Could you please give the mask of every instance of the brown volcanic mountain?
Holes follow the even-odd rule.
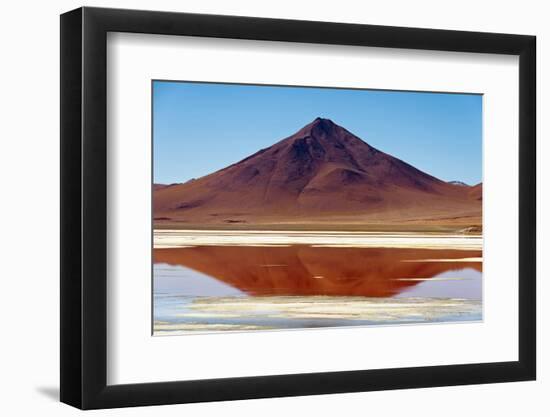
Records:
[[[482,203],[470,192],[472,188],[450,184],[425,173],[402,161],[372,147],[350,132],[327,119],[318,118],[291,136],[236,163],[204,177],[184,183],[156,189],[154,193],[154,215],[157,220],[210,224],[215,223],[374,223],[433,222],[437,223],[480,224]]]

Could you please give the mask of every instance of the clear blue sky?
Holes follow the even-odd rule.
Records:
[[[317,117],[328,118],[347,129],[374,147],[403,160],[422,170],[443,180],[459,180],[473,185],[482,181],[482,96],[476,95],[314,88],[278,87],[180,82],[153,81],[153,112],[154,182],[167,184],[197,178],[227,166],[294,133]]]

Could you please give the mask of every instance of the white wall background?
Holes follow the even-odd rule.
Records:
[[[26,1],[3,3],[0,41],[1,45],[0,178],[3,198],[0,207],[0,227],[2,251],[0,314],[2,337],[0,345],[0,409],[3,415],[76,415],[78,411],[57,402],[58,390],[59,220],[59,144],[59,14],[82,5],[79,1],[64,0],[55,2]],[[550,222],[540,214],[550,209],[550,192],[543,193],[543,186],[550,177],[550,164],[543,168],[542,163],[550,157],[550,148],[541,140],[548,132],[548,123],[543,117],[550,84],[543,73],[548,73],[550,32],[544,2],[532,0],[518,2],[465,0],[454,2],[420,0],[375,2],[282,0],[266,2],[250,0],[192,0],[182,1],[157,0],[89,1],[85,5],[272,17],[434,28],[533,34],[538,36],[539,238],[539,260],[550,250]],[[548,358],[550,329],[546,322],[550,315],[550,308],[543,302],[550,297],[549,267],[540,263],[539,268],[539,380],[535,382],[291,398],[99,411],[95,415],[165,416],[186,414],[196,416],[232,415],[247,416],[315,414],[321,416],[367,414],[424,416],[515,415],[544,416],[550,411],[546,398],[550,389],[550,367]]]

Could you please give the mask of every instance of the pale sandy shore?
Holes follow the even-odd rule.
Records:
[[[356,247],[405,248],[440,249],[473,250],[482,250],[483,240],[481,236],[474,235],[394,232],[387,233],[375,232],[301,231],[248,231],[238,230],[234,231],[222,230],[174,230],[154,229],[154,249],[202,246],[267,246],[309,245],[316,247]]]
[[[416,323],[427,323],[451,321],[481,321],[481,301],[451,298],[397,298],[393,299],[383,298],[313,296],[266,296],[264,297],[201,297],[196,299],[170,321],[155,321],[154,326],[154,334],[159,335],[217,331],[265,330],[279,328],[279,324],[284,321],[287,328],[305,328],[304,323],[309,323],[313,320],[318,323],[316,327],[399,324]]]
[[[261,330],[269,330],[273,328],[266,326],[242,325],[236,324],[219,324],[197,323],[178,323],[156,322],[154,324],[154,335],[157,336],[186,334],[192,331],[205,332],[232,331]]]

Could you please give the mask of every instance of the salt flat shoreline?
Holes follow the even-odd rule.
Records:
[[[313,328],[407,324],[416,324],[482,321],[482,305],[480,300],[472,300],[452,298],[383,298],[312,296],[264,296],[262,297],[199,297],[195,298],[170,319],[154,320],[154,336],[218,332],[258,330],[283,330]]]
[[[307,245],[315,247],[403,248],[467,250],[482,250],[483,244],[483,236],[452,233],[445,234],[441,233],[389,232],[341,231],[302,231],[226,230],[210,230],[154,229],[154,249],[179,248],[201,246],[278,246]]]

